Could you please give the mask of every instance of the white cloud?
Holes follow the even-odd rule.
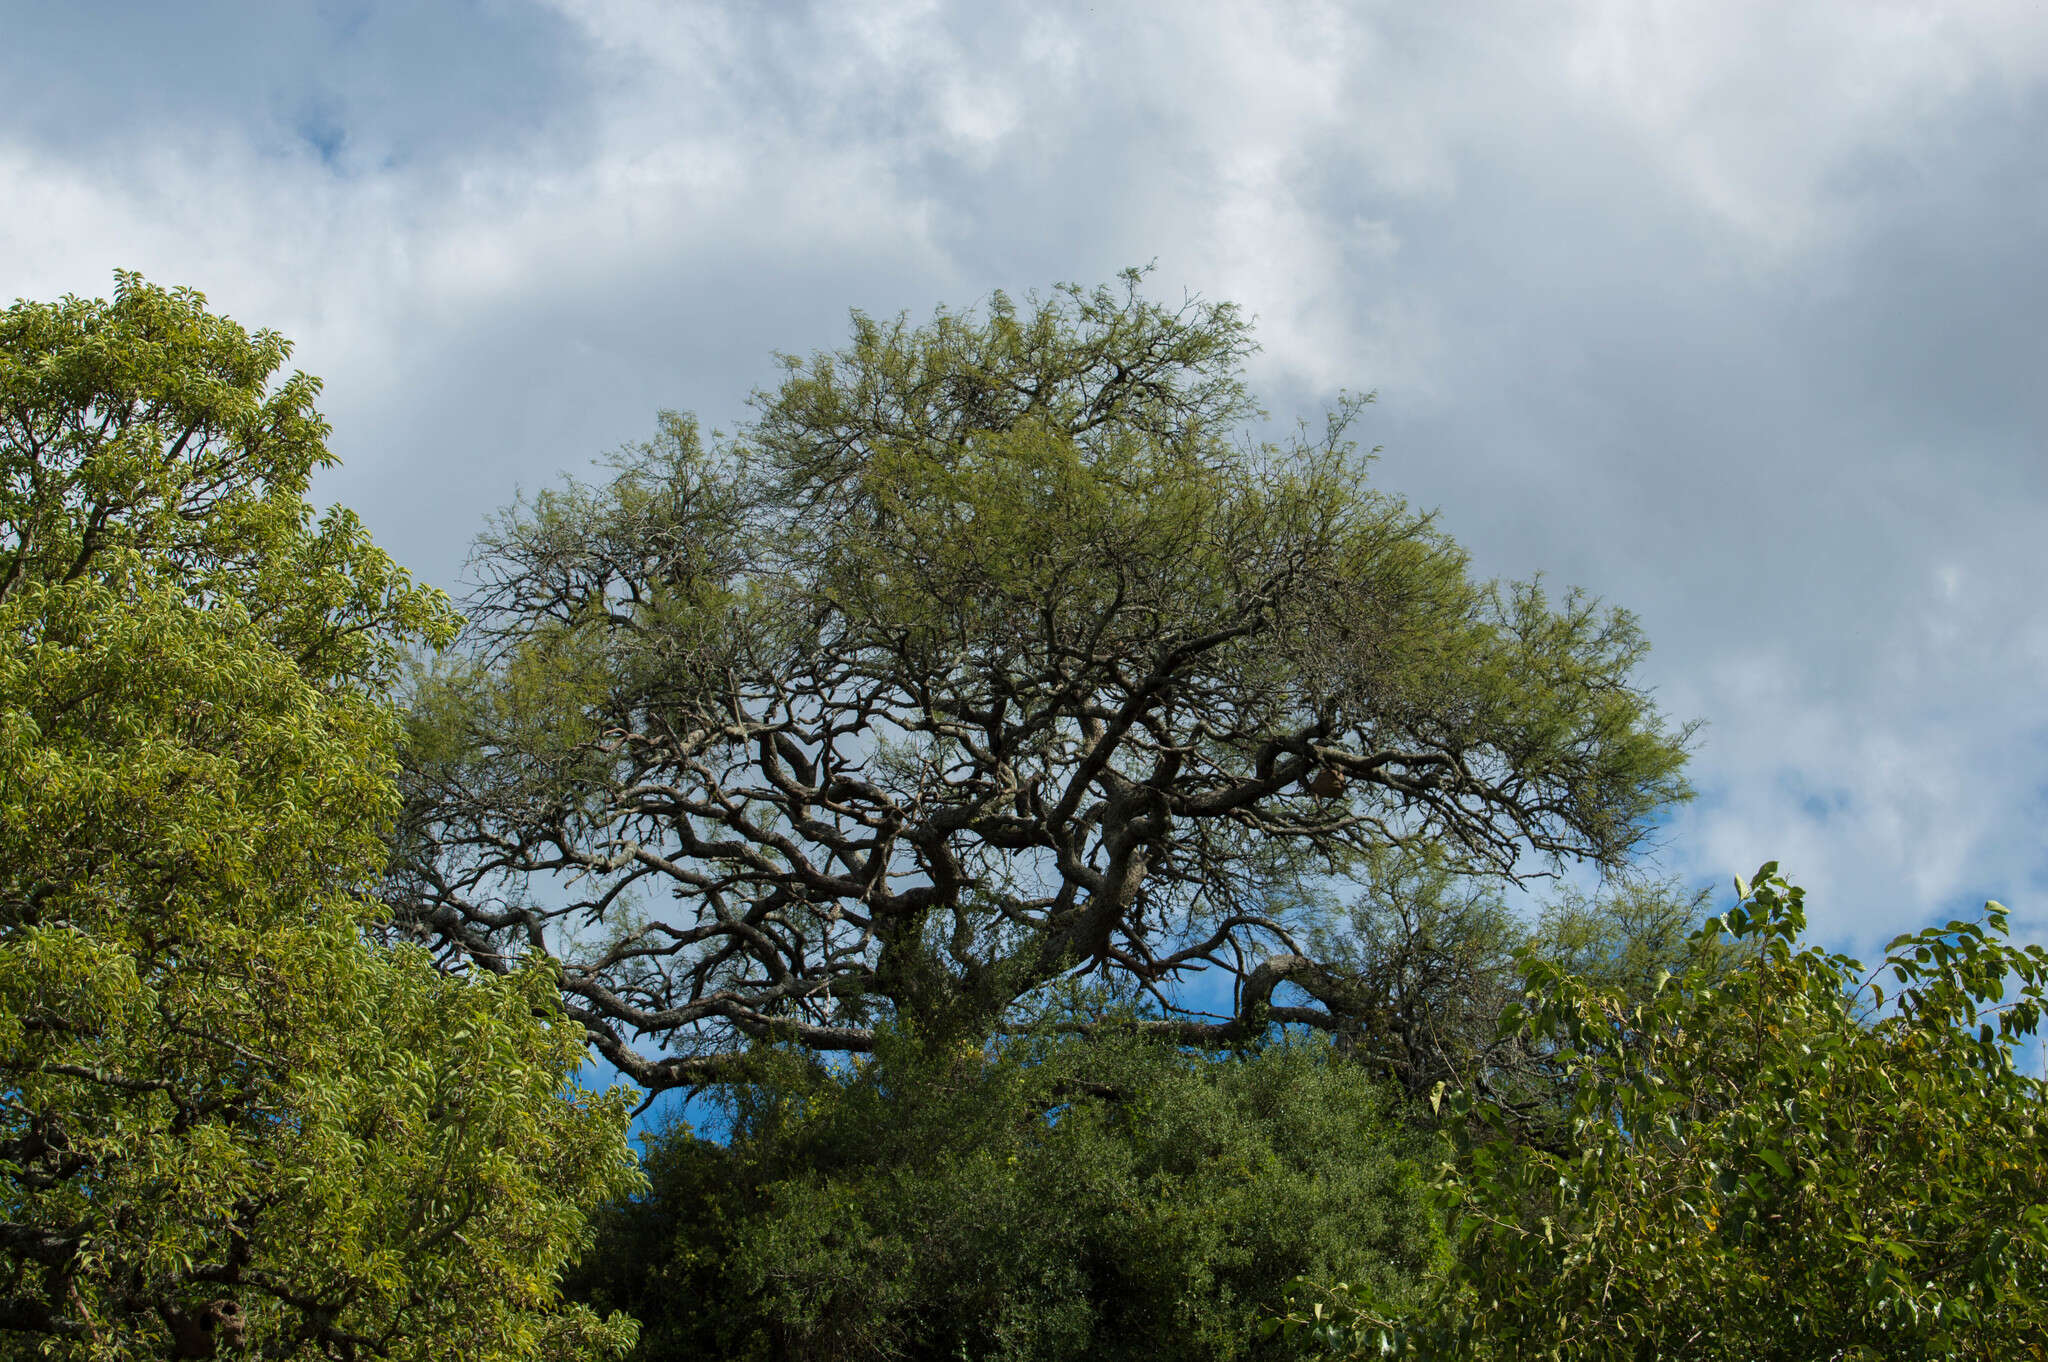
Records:
[[[1779,251],[1810,244],[1860,207],[1854,173],[1863,159],[1908,160],[1940,152],[1926,140],[1950,105],[1989,86],[2004,91],[2031,86],[2048,66],[2048,20],[2038,6],[2019,4],[1944,5],[1865,0],[1792,6],[1771,3],[1684,5],[1592,0],[1578,6],[1560,44],[1570,85],[1596,112],[1631,130],[1702,207],[1754,242]]]

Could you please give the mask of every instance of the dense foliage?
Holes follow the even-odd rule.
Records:
[[[654,1191],[602,1221],[598,1253],[578,1274],[589,1299],[642,1317],[642,1357],[764,1359],[1229,1359],[1251,1355],[1254,1322],[1293,1278],[1364,1281],[1397,1298],[1410,1291],[1440,1245],[1424,1203],[1417,1136],[1403,1126],[1391,1094],[1320,1042],[1275,1046],[1237,1058],[1194,1055],[1130,1033],[1098,1033],[1091,1039],[1033,1037],[996,1047],[927,1047],[892,1032],[866,1064],[837,1073],[791,1053],[761,1086],[738,1088],[730,1143],[711,1143],[679,1127],[656,1141],[647,1160]]]
[[[1531,963],[1528,1009],[1503,1018],[1554,1055],[1570,1106],[1569,1139],[1553,1146],[1530,1140],[1502,1105],[1465,1096],[1452,1103],[1475,1121],[1465,1152],[1441,1185],[1459,1248],[1454,1269],[1425,1307],[1404,1316],[1364,1290],[1309,1292],[1281,1332],[1376,1357],[1388,1349],[1442,1358],[1892,1359],[1906,1357],[2042,1357],[2048,1325],[2048,1089],[2015,1065],[2015,1046],[2038,1029],[2048,997],[2048,950],[2007,944],[2005,910],[1896,938],[1875,972],[1805,943],[1802,893],[1765,865],[1738,905],[1695,937],[1693,961],[1645,997],[1581,977],[1555,964]]]
[[[632,1186],[621,1099],[569,1087],[585,1052],[544,968],[466,983],[437,971],[422,950],[383,951],[366,940],[393,815],[399,718],[384,692],[406,643],[446,639],[454,621],[439,594],[413,586],[344,511],[314,522],[303,497],[311,471],[328,460],[310,378],[270,382],[288,346],[206,312],[203,298],[122,277],[115,300],[16,304],[0,317],[0,995],[0,1353],[68,1357],[210,1356],[435,1358],[613,1353],[631,1341],[631,1323],[560,1304],[554,1278],[582,1238],[585,1209]]]
[[[2048,1357],[2048,1091],[2014,1062],[2048,1004],[2048,950],[2010,945],[2004,909],[1896,939],[1875,972],[1806,943],[1802,894],[1767,865],[1726,915],[1626,873],[1522,923],[1501,887],[1536,862],[1621,870],[1681,783],[1684,747],[1631,678],[1644,644],[1626,614],[1479,582],[1430,519],[1367,487],[1341,409],[1319,439],[1248,440],[1247,329],[1229,306],[1158,307],[1130,285],[890,326],[859,316],[847,350],[796,361],[744,431],[711,447],[679,416],[598,484],[547,492],[503,516],[481,543],[477,629],[400,716],[391,689],[408,650],[450,641],[457,621],[339,510],[316,520],[304,498],[327,432],[282,340],[208,314],[202,298],[122,276],[114,300],[15,304],[0,331],[0,1357],[592,1357],[783,1359],[1223,1359],[1341,1354],[1476,1359]],[[720,1139],[678,1125],[652,1139],[645,1183],[624,1141],[627,1096],[577,1086],[588,1040],[645,1087],[709,1090]]]

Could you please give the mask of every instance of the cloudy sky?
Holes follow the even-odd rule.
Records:
[[[838,344],[848,308],[913,313],[1157,261],[1155,292],[1237,299],[1259,319],[1255,382],[1277,419],[1316,415],[1341,387],[1378,391],[1364,428],[1382,485],[1440,511],[1484,573],[1576,583],[1639,613],[1657,648],[1646,673],[1670,714],[1707,720],[1693,770],[1701,797],[1668,828],[1667,870],[1717,882],[1775,856],[1810,888],[1817,922],[1854,947],[1996,895],[2048,940],[2048,604],[2048,341],[2048,10],[2034,3],[1241,3],[665,3],[653,0],[0,4],[0,299],[108,293],[116,266],[203,290],[220,311],[296,338],[298,364],[324,378],[340,468],[317,491],[361,509],[383,542],[427,579],[452,586],[483,513],[650,428],[660,406],[731,423],[781,351]]]

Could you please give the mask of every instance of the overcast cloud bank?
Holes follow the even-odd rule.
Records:
[[[218,309],[297,338],[299,364],[324,378],[341,468],[317,492],[358,507],[388,547],[428,579],[451,584],[485,512],[651,427],[663,405],[729,424],[774,370],[770,352],[836,345],[849,307],[912,313],[1156,261],[1155,290],[1240,300],[1260,322],[1254,379],[1277,420],[1315,419],[1340,387],[1379,391],[1360,435],[1381,447],[1380,482],[1441,513],[1484,572],[1578,584],[1639,612],[1657,649],[1646,672],[1672,716],[1708,720],[1693,771],[1702,796],[1668,828],[1667,869],[1720,882],[1772,855],[1807,885],[1820,927],[1866,953],[1889,932],[1999,896],[2036,940],[2048,937],[2048,720],[2041,678],[2048,659],[2044,227],[2048,229],[2048,12],[2032,5],[1777,4],[1375,5],[682,5],[629,0],[540,3],[3,6],[9,121],[0,130],[0,297],[106,293],[116,266],[203,289]]]

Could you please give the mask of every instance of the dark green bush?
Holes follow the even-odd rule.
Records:
[[[1238,1057],[1201,1056],[1128,1035],[1027,1039],[995,1049],[925,1047],[899,1034],[860,1067],[837,1074],[795,1054],[769,1057],[776,1070],[737,1096],[729,1145],[676,1128],[650,1142],[650,1194],[607,1215],[576,1289],[588,1300],[627,1309],[643,1321],[642,1358],[1229,1359],[1254,1353],[1253,1325],[1295,1278],[1370,1284],[1383,1298],[1407,1295],[1440,1248],[1423,1200],[1417,1150],[1388,1091],[1320,1042],[1278,1045]]]

